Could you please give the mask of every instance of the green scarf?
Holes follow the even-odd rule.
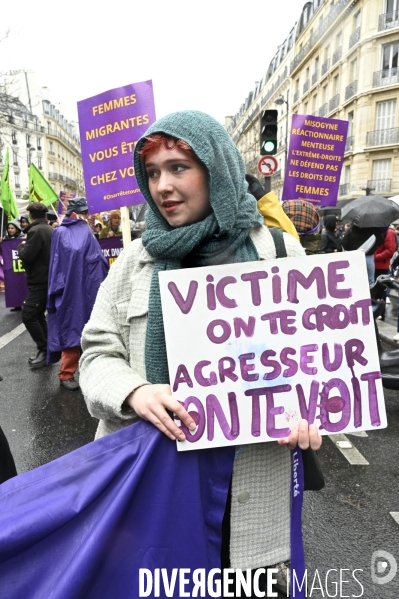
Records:
[[[142,237],[142,242],[149,254],[155,258],[155,263],[150,290],[145,352],[146,378],[152,383],[168,383],[169,379],[158,275],[159,271],[182,268],[182,259],[186,266],[201,266],[254,261],[259,259],[257,251],[249,235],[251,228],[262,225],[263,220],[257,209],[257,203],[253,196],[247,193],[247,183],[245,179],[245,165],[239,152],[224,128],[214,119],[208,115],[197,111],[181,111],[162,118],[151,126],[137,144],[134,156],[135,173],[141,190],[148,203],[146,215],[146,230]],[[158,211],[149,191],[147,174],[138,153],[146,137],[156,133],[163,133],[187,142],[208,170],[210,201],[213,213],[200,222],[176,228],[171,227]]]

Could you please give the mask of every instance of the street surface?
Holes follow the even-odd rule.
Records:
[[[381,550],[388,552],[399,562],[399,470],[398,449],[399,419],[399,394],[392,391],[385,391],[388,428],[380,431],[372,431],[360,436],[347,434],[347,439],[359,451],[339,450],[331,439],[325,437],[319,454],[327,485],[321,492],[309,492],[305,494],[303,521],[309,592],[316,576],[312,597],[364,597],[368,599],[397,599],[399,595],[399,571],[390,583],[381,585],[371,583],[371,559],[374,552]],[[31,371],[28,366],[28,357],[35,354],[35,348],[26,330],[14,338],[12,333],[21,323],[21,313],[4,308],[4,293],[0,293],[0,375],[4,378],[0,383],[0,423],[9,441],[19,473],[39,466],[77,448],[93,439],[97,423],[88,413],[80,391],[68,391],[60,387],[57,376],[58,365]],[[391,324],[396,326],[397,299],[387,310],[393,314]],[[367,461],[369,465],[351,465],[346,456],[353,461]],[[384,571],[377,576],[384,576],[391,568],[387,564]],[[337,586],[340,576],[343,582]]]

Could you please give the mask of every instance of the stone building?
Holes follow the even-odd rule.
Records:
[[[281,95],[279,110],[279,143],[284,144],[285,119],[284,109],[288,108],[288,119],[293,114],[308,114],[348,120],[349,128],[338,200],[350,200],[366,193],[379,194],[388,197],[399,194],[399,174],[397,165],[399,144],[399,121],[397,96],[399,88],[398,56],[399,50],[399,11],[398,0],[316,0],[306,3],[290,35],[279,49],[262,81],[248,97],[238,113],[227,121],[228,131],[243,154],[248,168],[252,173],[256,157],[259,158],[259,143],[255,144],[256,153],[250,158],[248,148],[254,139],[259,139],[259,121],[261,109],[277,108],[276,101]],[[272,187],[281,198],[284,158],[281,153],[277,155],[281,171],[272,178]],[[282,59],[284,45],[288,53]]]
[[[39,88],[34,71],[19,71],[8,74],[4,79],[4,95],[18,105],[20,109],[12,108],[9,100],[10,118],[1,119],[0,124],[2,132],[3,145],[2,152],[4,156],[5,143],[13,150],[13,161],[10,160],[10,180],[17,199],[25,206],[27,202],[21,202],[28,192],[28,167],[31,160],[50,183],[58,196],[61,191],[73,192],[79,195],[85,195],[80,144],[77,123],[65,118],[65,109],[62,105],[51,101],[50,91],[46,88]],[[27,122],[28,128],[21,126]],[[26,114],[26,118],[21,115]]]

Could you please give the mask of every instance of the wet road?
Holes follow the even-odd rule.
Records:
[[[399,595],[399,572],[391,582],[381,585],[373,583],[371,579],[371,556],[378,550],[386,551],[399,561],[399,524],[391,514],[399,513],[399,462],[398,458],[399,412],[399,394],[392,391],[385,391],[388,420],[388,429],[368,432],[365,437],[348,435],[349,439],[370,465],[351,465],[330,438],[325,437],[319,454],[326,480],[326,486],[322,491],[305,493],[303,524],[308,575],[308,589],[314,588],[311,597],[365,597],[369,599],[396,599]],[[27,363],[28,357],[34,353],[33,343],[26,331],[0,349],[0,373],[4,380],[0,384],[0,423],[8,439],[20,473],[56,458],[92,440],[97,422],[89,416],[81,393],[68,391],[60,387],[57,376],[58,365],[31,371]],[[21,324],[21,313],[12,313],[4,307],[4,295],[0,293],[0,339]],[[389,309],[396,316],[397,305],[393,303]],[[383,576],[391,569],[388,564],[379,576]],[[341,576],[342,583],[336,585]]]

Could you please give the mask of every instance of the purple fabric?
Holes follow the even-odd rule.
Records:
[[[299,599],[304,599],[306,596],[306,584],[301,588],[301,584],[305,574],[305,562],[302,531],[302,511],[304,487],[304,473],[302,455],[302,450],[297,446],[292,452],[292,493],[291,516],[291,569],[290,596]],[[294,579],[293,572],[295,572],[297,581],[299,582],[299,587]],[[295,591],[292,589],[295,583]]]
[[[17,257],[17,249],[21,244],[21,238],[15,239],[5,239],[2,243],[2,249],[4,264],[5,304],[7,308],[18,307],[22,305],[28,293],[28,287],[24,268],[23,268],[21,260]]]
[[[66,217],[58,228],[54,230],[52,237],[47,305],[48,317],[48,345],[47,360],[49,364],[57,362],[60,358],[60,353],[63,349],[79,346],[82,332],[85,325],[88,321],[95,301],[99,286],[106,277],[108,270],[108,262],[104,257],[97,241],[84,220]]]
[[[150,424],[143,421],[100,439],[52,462],[7,481],[0,486],[0,596],[15,599],[26,597],[61,599],[86,598],[136,599],[139,595],[139,568],[167,568],[169,576],[172,568],[220,568],[221,526],[234,459],[234,447],[185,452],[177,452],[175,444]],[[179,597],[178,583],[172,597]],[[166,596],[161,585],[161,598]]]

